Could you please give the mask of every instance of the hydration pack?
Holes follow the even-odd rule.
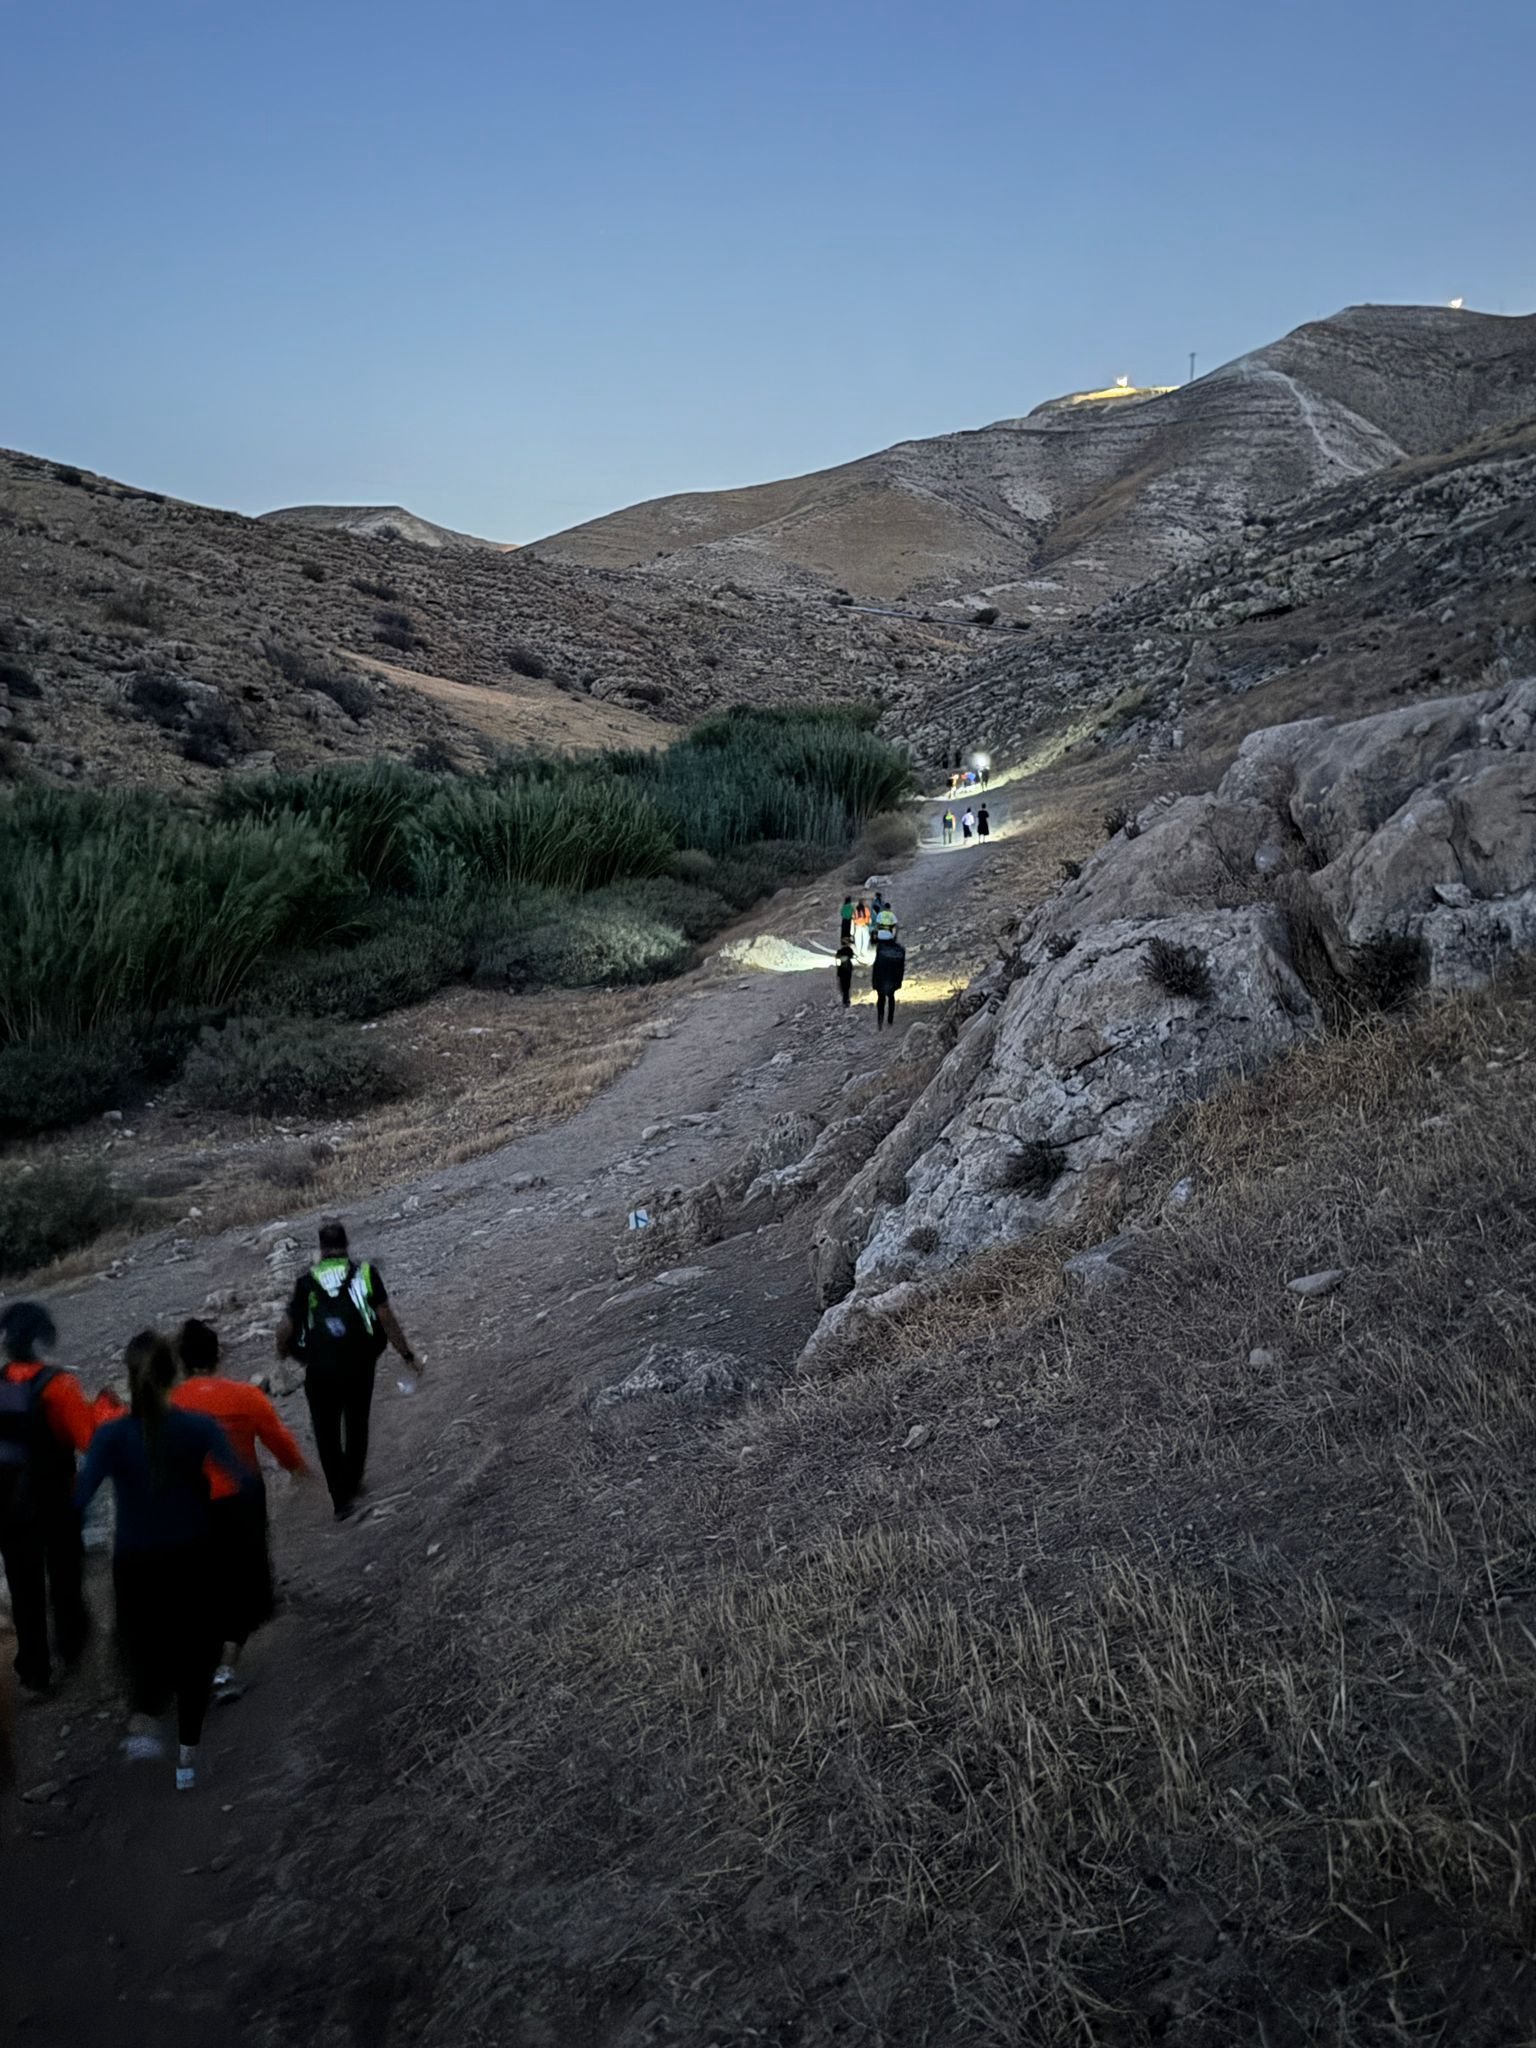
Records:
[[[58,1369],[45,1366],[25,1379],[13,1379],[0,1371],[0,1521],[17,1522],[35,1515],[49,1493],[69,1492],[72,1480],[73,1454],[59,1445],[49,1426],[42,1402],[43,1391]]]
[[[375,1363],[387,1342],[372,1302],[372,1271],[349,1260],[339,1286],[333,1291],[319,1278],[319,1269],[313,1269],[306,1275],[304,1310],[296,1333],[295,1350],[307,1370],[325,1371]]]

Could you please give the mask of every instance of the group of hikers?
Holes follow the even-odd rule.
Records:
[[[122,1750],[131,1761],[159,1758],[167,1748],[156,1724],[175,1703],[178,1791],[196,1786],[200,1737],[209,1702],[241,1697],[240,1651],[275,1609],[265,1489],[257,1446],[298,1479],[310,1475],[304,1453],[264,1390],[222,1373],[219,1337],[207,1322],[191,1317],[173,1339],[146,1328],[125,1348],[126,1397],[107,1389],[89,1401],[72,1371],[46,1361],[58,1342],[54,1318],[42,1303],[17,1300],[0,1315],[0,1545],[16,1636],[15,1676],[23,1692],[42,1697],[52,1686],[55,1653],[66,1671],[80,1662],[93,1627],[83,1588],[82,1512],[109,1481],[116,1507],[112,1565],[117,1643],[132,1711]],[[388,1342],[411,1372],[419,1369],[376,1268],[350,1259],[344,1225],[331,1219],[319,1227],[319,1261],[299,1277],[276,1333],[277,1353],[301,1362],[316,1451],[338,1521],[349,1519],[362,1492],[377,1361]]]
[[[950,774],[948,794],[951,801],[962,792],[977,788],[985,789],[988,785],[990,776],[990,766],[958,769]]]
[[[877,1030],[894,1023],[895,998],[904,978],[905,949],[900,942],[896,912],[877,889],[868,901],[846,896],[840,910],[840,938],[834,966],[843,1008],[850,1007],[855,964],[867,964],[876,1001]]]
[[[970,843],[973,838],[984,842],[990,835],[990,817],[988,807],[984,801],[974,810],[968,806],[959,821],[964,843]],[[957,822],[953,810],[946,807],[941,820],[942,843],[947,846],[954,843]]]

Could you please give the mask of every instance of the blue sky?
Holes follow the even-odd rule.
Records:
[[[1449,299],[1508,313],[1536,308],[1531,89],[1536,73],[1536,3],[1359,0],[1087,5],[776,0],[776,4],[353,0],[57,0],[14,3],[4,22],[5,121],[0,131],[0,442],[241,511],[300,501],[401,501],[423,515],[498,538],[526,539],[648,495],[755,481],[834,463],[897,440],[1019,414],[1046,396],[1125,373],[1147,382],[1182,379],[1193,348],[1203,369],[1351,301]]]

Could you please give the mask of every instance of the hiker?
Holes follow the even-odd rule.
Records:
[[[80,1517],[73,1500],[77,1453],[87,1450],[97,1423],[73,1373],[42,1362],[57,1342],[56,1326],[46,1306],[17,1300],[0,1317],[4,1362],[0,1367],[0,1554],[9,1588],[17,1645],[15,1668],[18,1683],[29,1692],[43,1693],[52,1680],[47,1610],[51,1602],[58,1654],[66,1668],[78,1662],[90,1633],[90,1618],[82,1596],[82,1551]]]
[[[882,940],[894,938],[897,932],[897,919],[894,909],[882,900],[879,908],[872,919],[872,934],[877,948]]]
[[[856,904],[853,920],[853,941],[856,960],[865,961],[869,959],[871,948],[870,931],[871,913],[867,904],[861,898]]]
[[[964,842],[969,844],[974,834],[976,821],[974,812],[968,807],[962,815],[961,826]]]
[[[893,1026],[896,995],[904,978],[905,948],[893,937],[883,941],[877,946],[871,972],[871,981],[877,997],[877,1031],[888,1023]]]
[[[952,810],[947,808],[942,817],[942,843],[947,846],[953,844],[956,822],[955,816]]]
[[[977,835],[980,840],[988,840],[990,833],[990,821],[988,807],[984,801],[977,809],[976,826]]]
[[[852,945],[846,935],[838,947],[835,963],[835,974],[840,991],[842,1007],[850,1007],[854,957]]]
[[[958,771],[951,773],[949,780],[948,796],[952,802],[958,792],[960,781],[960,776]]]
[[[257,1386],[228,1378],[219,1371],[220,1347],[216,1330],[199,1319],[184,1322],[175,1347],[184,1377],[170,1394],[173,1407],[212,1418],[222,1429],[246,1473],[247,1485],[238,1487],[215,1465],[208,1472],[210,1499],[208,1522],[220,1654],[213,1678],[213,1696],[219,1703],[237,1700],[243,1690],[237,1675],[241,1654],[251,1634],[271,1618],[275,1606],[269,1548],[267,1498],[256,1447],[260,1441],[282,1468],[300,1477],[308,1476],[309,1468],[297,1441],[285,1426],[268,1396]]]
[[[87,1453],[75,1493],[75,1505],[82,1510],[106,1479],[114,1484],[117,1512],[113,1568],[118,1644],[128,1675],[135,1721],[122,1746],[129,1760],[151,1760],[163,1754],[163,1743],[148,1724],[176,1703],[178,1744],[176,1789],[189,1792],[197,1783],[198,1748],[219,1655],[213,1552],[209,1540],[209,1465],[220,1471],[237,1491],[247,1483],[244,1469],[220,1426],[208,1416],[173,1408],[168,1398],[178,1372],[171,1346],[153,1329],[142,1331],[126,1348],[131,1412],[98,1428]]]
[[[851,943],[851,935],[854,912],[854,901],[850,895],[844,898],[840,911],[840,943]]]
[[[278,1357],[295,1356],[305,1367],[305,1389],[320,1462],[339,1522],[349,1517],[364,1486],[376,1363],[389,1342],[408,1368],[420,1366],[391,1308],[379,1269],[350,1259],[346,1229],[338,1220],[328,1219],[319,1228],[320,1261],[300,1277],[275,1337]]]

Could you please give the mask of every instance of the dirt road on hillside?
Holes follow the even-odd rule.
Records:
[[[706,1250],[682,1282],[631,1287],[615,1280],[614,1251],[633,1201],[658,1184],[695,1182],[722,1168],[772,1115],[822,1106],[854,1073],[877,1071],[901,1035],[876,1036],[869,997],[846,1013],[827,968],[792,974],[745,972],[719,959],[657,994],[661,1031],[640,1062],[570,1122],[465,1164],[381,1191],[348,1211],[355,1246],[380,1263],[408,1334],[429,1362],[418,1395],[402,1400],[383,1362],[366,1513],[337,1528],[319,1486],[274,1493],[275,1550],[285,1583],[284,1612],[252,1649],[248,1697],[209,1718],[207,1783],[190,1799],[172,1795],[168,1768],[119,1763],[120,1705],[108,1650],[110,1593],[102,1561],[91,1572],[100,1633],[92,1660],[52,1701],[21,1713],[22,1841],[3,1853],[8,1908],[0,1917],[0,2012],[9,2039],[110,2048],[253,2038],[247,1981],[253,1963],[281,1981],[289,2009],[335,2011],[337,1989],[356,2042],[380,2041],[391,1987],[377,1960],[312,1953],[301,1900],[285,1900],[288,1846],[389,1783],[390,1672],[379,1667],[379,1622],[402,1575],[430,1570],[453,1507],[490,1463],[512,1461],[526,1490],[528,1530],[560,1528],[566,1462],[590,1390],[620,1377],[653,1341],[724,1344],[764,1383],[782,1375],[815,1320],[801,1225]],[[93,1383],[136,1329],[215,1306],[237,1375],[268,1367],[273,1307],[310,1254],[315,1217],[297,1215],[203,1240],[144,1239],[118,1269],[54,1297],[66,1357]],[[988,953],[1018,847],[940,849],[930,803],[923,849],[891,884],[909,951],[905,1024],[967,977]],[[774,904],[768,928],[803,945],[832,946],[841,887],[832,879]],[[291,1425],[307,1428],[301,1395],[283,1401]],[[515,1550],[525,1531],[484,1532]],[[1008,796],[993,800],[995,826],[1007,825]]]

